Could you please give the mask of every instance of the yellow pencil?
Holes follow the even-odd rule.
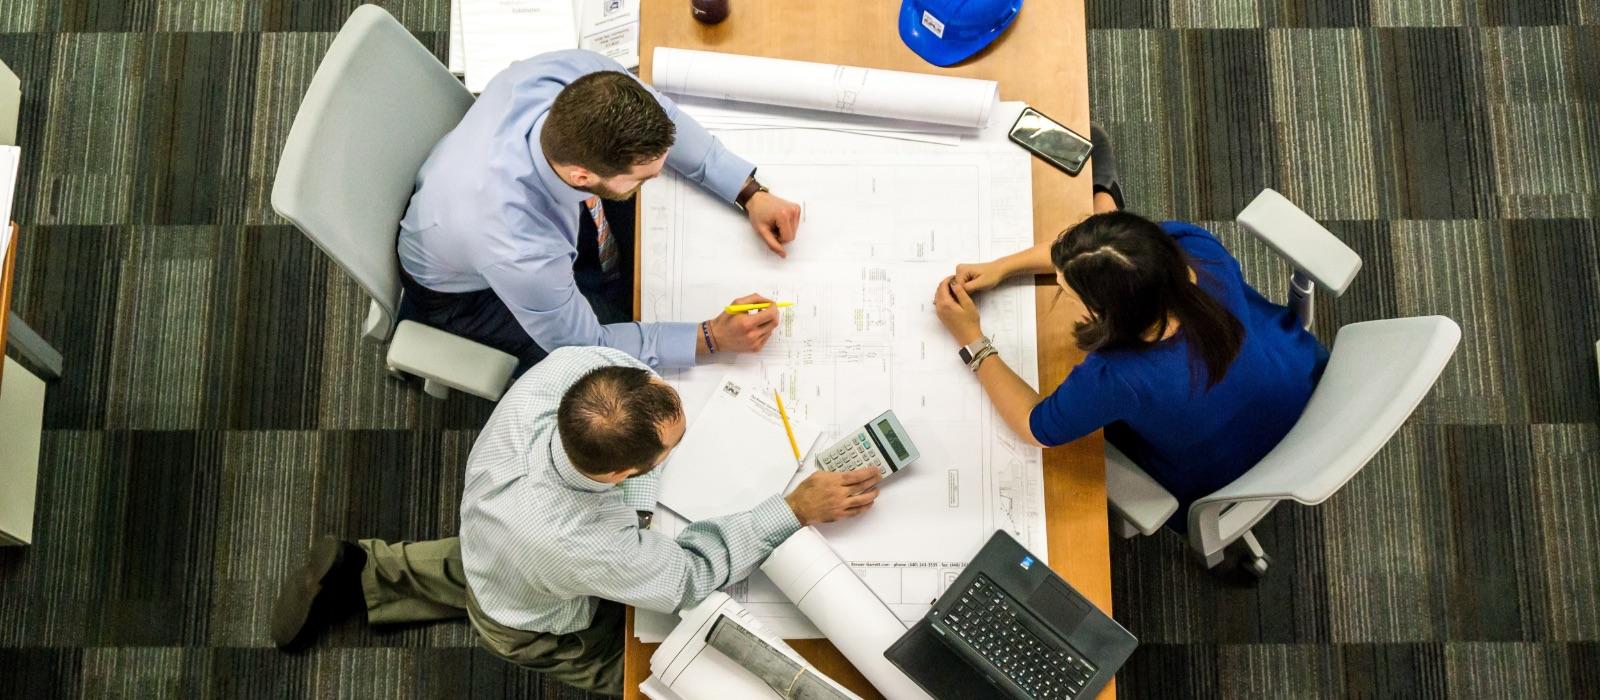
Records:
[[[774,396],[780,416],[784,425],[791,448],[798,464],[802,458],[792,428],[781,399],[781,396],[778,391],[774,390]]]
[[[732,314],[744,313],[749,311],[760,310],[772,307],[782,308],[793,306],[794,302],[762,302],[764,303],[735,304],[725,307],[725,313]]]

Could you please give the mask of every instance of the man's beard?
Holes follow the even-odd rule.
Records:
[[[626,192],[618,192],[605,187],[604,185],[598,183],[593,186],[584,188],[584,191],[588,192],[605,200],[616,201],[626,201],[630,199],[637,193],[641,186],[637,186]]]

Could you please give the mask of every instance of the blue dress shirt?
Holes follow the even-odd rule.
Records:
[[[1191,260],[1199,285],[1244,325],[1244,343],[1221,381],[1207,389],[1203,367],[1193,374],[1187,337],[1183,332],[1140,350],[1090,352],[1059,387],[1032,410],[1029,423],[1035,439],[1047,446],[1064,444],[1104,426],[1106,438],[1179,500],[1181,507],[1167,525],[1182,533],[1190,504],[1241,477],[1283,438],[1301,415],[1326,364],[1328,353],[1291,310],[1268,301],[1244,281],[1238,261],[1205,229],[1183,222],[1166,222],[1161,225]]]
[[[600,323],[573,278],[581,203],[591,195],[562,181],[542,154],[538,139],[550,107],[563,87],[585,74],[607,70],[626,72],[620,64],[593,52],[572,50],[547,53],[515,63],[492,80],[458,125],[435,146],[418,173],[416,189],[400,227],[398,250],[403,269],[423,286],[440,292],[457,293],[493,289],[536,343],[547,351],[566,346],[605,346],[624,351],[653,367],[685,367],[695,364],[697,323]],[[733,154],[665,96],[650,89],[676,126],[676,137],[665,165],[731,203],[755,166]]]

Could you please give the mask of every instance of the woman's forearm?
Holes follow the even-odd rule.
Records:
[[[1030,417],[1034,408],[1040,401],[1040,395],[1009,367],[1000,356],[995,355],[983,361],[977,371],[977,376],[984,391],[1005,423],[1024,441],[1037,446],[1042,446],[1031,432]]]
[[[1006,271],[1005,276],[1051,274],[1055,272],[1050,256],[1051,243],[1046,242],[1037,244],[1031,247],[999,259],[1000,263]]]

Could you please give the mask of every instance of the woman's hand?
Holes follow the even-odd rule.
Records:
[[[959,344],[964,346],[976,341],[983,336],[977,307],[963,286],[957,283],[957,276],[950,276],[941,281],[936,288],[934,302],[936,313],[941,322]]]
[[[999,260],[982,263],[958,264],[956,268],[954,278],[956,285],[962,288],[969,294],[990,289],[996,286],[1010,275],[1005,265]]]

